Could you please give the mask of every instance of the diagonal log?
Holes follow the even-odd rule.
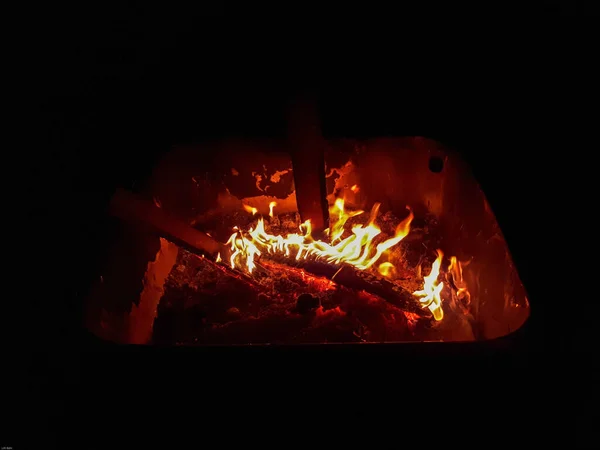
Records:
[[[333,281],[337,284],[353,290],[361,290],[379,296],[384,300],[405,311],[413,313],[421,317],[431,317],[430,312],[421,308],[416,297],[402,287],[388,280],[364,271],[358,270],[349,265],[335,266],[325,263],[313,260],[297,260],[284,257],[280,255],[266,254],[263,259],[303,270],[312,274],[312,275],[324,277]],[[269,267],[268,262],[263,263]]]
[[[117,189],[109,204],[109,213],[127,222],[150,229],[154,233],[193,253],[215,256],[226,248],[207,234],[195,229],[183,220],[169,213],[152,202],[139,195],[123,189]]]

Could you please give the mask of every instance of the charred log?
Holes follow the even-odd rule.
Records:
[[[314,275],[324,277],[344,287],[359,291],[364,291],[377,296],[405,311],[413,313],[424,318],[432,316],[429,312],[420,307],[416,298],[404,288],[394,283],[367,272],[357,270],[350,266],[344,265],[340,267],[317,261],[309,260],[295,260],[276,255],[269,254],[261,261],[261,265],[272,270],[276,270],[274,263],[291,266],[297,269],[303,270]]]

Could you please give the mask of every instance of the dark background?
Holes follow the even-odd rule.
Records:
[[[290,398],[274,410],[309,411],[291,425],[300,434],[314,432],[328,408],[371,412],[391,408],[409,416],[421,417],[405,408],[406,394],[428,414],[449,419],[457,408],[466,409],[459,429],[513,439],[505,423],[545,423],[528,434],[533,443],[556,439],[554,431],[573,446],[582,439],[595,386],[592,382],[586,306],[596,294],[571,296],[571,291],[584,288],[579,260],[564,249],[584,247],[580,240],[588,225],[574,212],[591,206],[594,145],[589,137],[598,113],[593,71],[595,13],[581,6],[552,3],[542,8],[403,6],[393,10],[360,7],[228,10],[215,7],[187,11],[161,7],[103,9],[55,7],[38,13],[29,25],[34,44],[26,79],[42,114],[36,134],[42,138],[26,165],[29,218],[23,228],[45,242],[50,263],[36,275],[41,290],[33,296],[35,330],[20,341],[28,345],[25,360],[29,416],[58,443],[72,426],[87,437],[82,449],[113,435],[117,422],[139,416],[138,409],[156,411],[153,421],[182,414],[189,395],[200,395],[192,407],[211,415],[213,394],[220,404],[243,400],[246,406],[271,396]],[[103,210],[115,186],[133,187],[144,179],[158,157],[172,145],[234,135],[252,137],[284,134],[283,109],[290,94],[308,86],[320,92],[325,135],[354,137],[420,135],[434,138],[460,151],[472,167],[496,213],[532,303],[536,325],[525,350],[510,354],[480,351],[475,358],[457,353],[445,357],[416,355],[402,364],[398,356],[342,353],[335,362],[314,355],[225,357],[220,365],[200,355],[160,353],[134,358],[90,350],[79,328],[82,300],[108,240]],[[332,398],[330,391],[348,393]],[[166,397],[169,407],[158,406]]]

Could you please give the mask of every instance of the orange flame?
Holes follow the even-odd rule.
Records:
[[[444,282],[438,282],[438,278],[442,261],[443,255],[442,251],[438,248],[437,252],[438,256],[432,265],[432,267],[429,275],[424,277],[424,289],[413,292],[413,296],[422,297],[418,300],[423,308],[427,308],[432,312],[433,316],[436,321],[441,321],[444,315],[441,305],[441,298],[440,294],[444,286]]]
[[[249,206],[244,204],[243,207],[245,210],[253,215],[256,215],[258,211],[257,208]]]
[[[271,201],[269,205],[269,215],[272,219],[274,216],[274,208],[277,204],[275,201]]]
[[[374,205],[369,219],[366,224],[353,226],[351,230],[352,234],[346,238],[342,238],[345,231],[344,226],[349,218],[363,213],[363,211],[345,212],[343,199],[337,199],[331,210],[331,216],[338,218],[329,231],[330,243],[313,239],[311,234],[312,230],[310,220],[299,226],[300,233],[292,233],[284,237],[269,234],[265,229],[264,218],[259,218],[255,228],[250,228],[246,234],[236,228],[227,242],[231,247],[232,253],[230,259],[231,268],[245,268],[251,273],[255,266],[254,258],[263,252],[284,254],[287,258],[294,256],[297,260],[311,257],[334,264],[345,263],[353,266],[360,270],[366,270],[379,260],[384,252],[400,242],[410,232],[410,224],[414,216],[411,209],[408,217],[402,221],[396,230],[394,237],[381,242],[373,250],[373,239],[382,232],[375,222],[379,209],[379,204]]]
[[[358,186],[359,185],[354,185],[349,189],[354,193],[358,193],[360,189]]]
[[[460,300],[464,301],[465,305],[470,305],[470,292],[468,291],[466,282],[463,280],[462,267],[461,263],[457,261],[457,257],[453,256],[450,259],[450,265],[448,271],[451,277],[453,282],[457,289],[457,296]]]

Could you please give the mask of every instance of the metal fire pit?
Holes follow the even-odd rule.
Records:
[[[443,341],[490,340],[509,335],[521,327],[529,316],[529,303],[504,238],[485,196],[468,168],[457,153],[430,139],[413,137],[407,138],[327,141],[326,162],[328,200],[330,204],[341,194],[352,207],[368,210],[375,202],[381,202],[382,210],[401,215],[409,204],[417,220],[432,217],[436,219],[441,247],[446,255],[455,255],[459,261],[468,261],[462,272],[471,295],[470,309],[472,334],[445,332]],[[291,160],[282,142],[272,140],[244,142],[229,140],[204,145],[175,148],[162,160],[140,193],[159,207],[196,226],[242,210],[245,204],[263,211],[275,200],[279,214],[297,211]],[[120,238],[111,249],[111,261],[93,287],[87,303],[86,327],[101,339],[123,344],[152,344],[153,329],[165,282],[175,267],[179,250],[176,245],[143,229],[122,225]]]

